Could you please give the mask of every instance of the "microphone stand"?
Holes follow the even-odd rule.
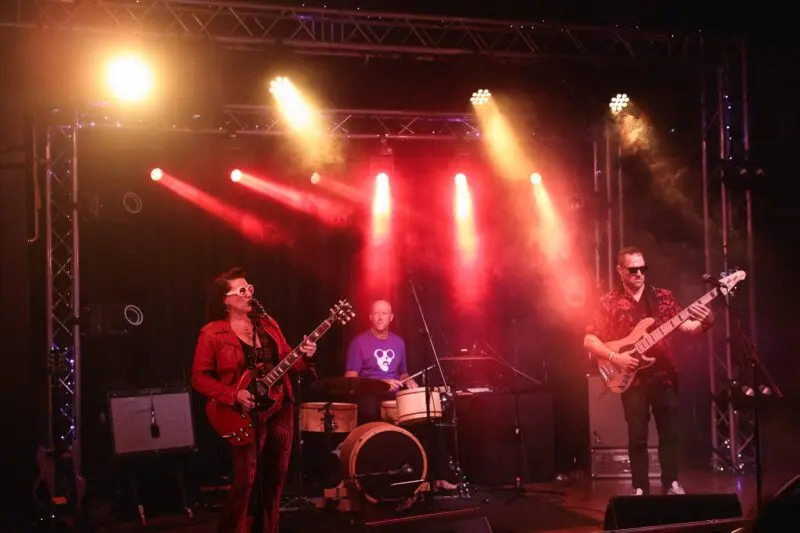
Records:
[[[409,277],[410,292],[418,311],[422,326],[422,333],[427,338],[435,364],[442,382],[443,390],[448,391],[449,389],[440,361],[433,338],[428,325],[413,277]],[[460,465],[458,437],[456,399],[454,395],[452,403],[453,445],[454,459],[457,482],[457,492],[461,497],[468,498],[470,490],[463,477]],[[427,350],[423,350],[423,363],[425,370],[423,374],[425,391],[426,419],[428,430],[426,437],[429,451],[433,429],[430,410],[431,392],[428,376],[429,361],[427,355]],[[428,478],[431,475],[429,469]]]
[[[263,332],[262,323],[262,316],[267,316],[262,306],[256,299],[251,300],[251,310],[249,316],[253,325],[252,342],[253,352],[254,356],[250,366],[255,377],[257,377],[257,367],[259,360],[263,358],[263,345],[258,349],[258,341],[261,337]],[[256,473],[255,475],[257,506],[256,506],[260,513],[265,512],[265,505],[263,493],[263,462],[259,453],[256,453],[255,462]],[[257,409],[255,415],[252,411],[249,413],[253,424],[253,430],[257,452],[261,429],[259,426],[260,418]],[[252,392],[255,406],[257,408],[258,382],[253,380],[256,384]]]
[[[516,452],[515,469],[515,485],[514,492],[520,495],[525,493],[523,478],[523,464],[525,461],[525,437],[521,427],[520,406],[520,397],[521,391],[520,378],[524,378],[536,386],[542,386],[541,382],[523,372],[507,361],[502,357],[489,345],[483,341],[479,342],[488,349],[490,358],[494,360],[510,371],[514,374],[514,400],[515,406],[514,431]],[[512,320],[514,331],[515,347],[514,345],[515,360],[519,365],[519,348],[517,340],[518,332],[516,320]]]
[[[774,393],[775,397],[780,399],[784,397],[783,393],[762,362],[757,351],[756,347],[746,334],[741,320],[734,314],[728,298],[728,294],[723,294],[723,299],[729,317],[734,318],[738,340],[741,344],[744,351],[742,362],[745,372],[749,369],[752,373],[750,385],[753,391],[753,402],[752,406],[753,418],[753,434],[755,461],[756,491],[756,502],[757,512],[760,517],[763,510],[763,481],[762,444],[760,432],[760,410],[761,398]],[[762,385],[759,380],[759,374],[762,374],[766,382],[762,390]]]

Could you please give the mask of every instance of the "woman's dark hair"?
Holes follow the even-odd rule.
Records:
[[[209,321],[220,320],[227,318],[228,312],[224,302],[226,295],[230,289],[230,281],[235,279],[246,278],[247,275],[245,270],[238,267],[234,267],[216,276],[211,284],[209,289],[208,308],[207,312]]]

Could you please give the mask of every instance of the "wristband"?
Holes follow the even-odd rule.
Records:
[[[612,362],[614,357],[616,354],[617,353],[612,351],[608,358],[608,361],[611,362]]]

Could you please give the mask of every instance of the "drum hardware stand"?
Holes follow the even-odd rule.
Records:
[[[418,311],[422,326],[422,333],[428,340],[433,358],[445,391],[449,389],[431,333],[419,297],[416,284],[413,277],[409,277],[410,292]],[[465,479],[460,464],[458,437],[457,411],[454,397],[452,412],[453,442],[453,451],[455,467],[454,471],[456,477],[458,497],[471,498],[471,490]],[[427,350],[423,350],[423,366],[426,370],[423,374],[423,384],[425,388],[426,422],[428,429],[426,436],[427,446],[430,450],[432,434],[435,429],[432,423],[431,412],[431,389],[429,385],[428,372],[429,363],[427,355]],[[429,469],[428,475],[430,479],[432,469]],[[429,485],[434,484],[428,479]]]
[[[522,495],[526,493],[523,477],[524,475],[523,469],[526,462],[525,443],[524,433],[521,427],[520,406],[520,397],[521,391],[520,378],[524,378],[537,386],[542,386],[541,382],[521,371],[502,357],[489,345],[482,341],[480,342],[488,349],[490,357],[509,370],[514,374],[514,380],[515,384],[514,389],[514,438],[516,451],[515,466],[514,492],[518,495]],[[515,361],[518,365],[520,360],[519,353],[518,328],[516,320],[512,319]]]

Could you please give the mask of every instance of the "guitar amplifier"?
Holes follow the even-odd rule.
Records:
[[[590,449],[604,449],[627,448],[628,444],[628,438],[627,425],[620,395],[609,391],[599,376],[588,375],[588,384]],[[649,428],[648,447],[657,447],[657,432],[654,419],[651,415]]]
[[[168,388],[115,391],[109,392],[109,411],[114,454],[121,455],[195,450],[195,439],[189,387]]]
[[[593,479],[606,479],[619,478],[626,479],[631,478],[631,473],[629,456],[626,448],[604,449],[593,448],[591,451],[591,474]],[[658,478],[661,474],[657,448],[648,448],[649,478]]]

